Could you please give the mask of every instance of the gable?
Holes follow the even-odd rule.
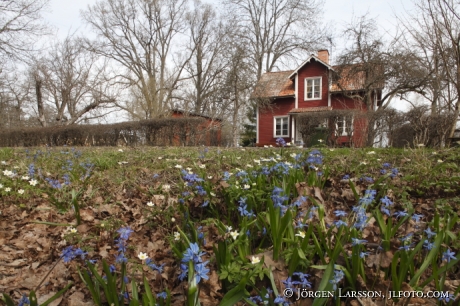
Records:
[[[316,56],[312,55],[306,60],[300,66],[289,75],[289,78],[294,78],[296,74],[308,64],[312,62],[317,62],[319,63],[329,70],[333,70],[333,67],[328,64]]]

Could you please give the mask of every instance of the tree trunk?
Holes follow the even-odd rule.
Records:
[[[42,80],[36,74],[35,79],[35,84],[37,103],[38,115],[38,119],[43,128],[47,126],[47,124],[46,119],[44,113],[42,94],[41,87],[42,89]]]

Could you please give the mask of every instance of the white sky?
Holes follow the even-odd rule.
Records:
[[[337,25],[337,30],[345,24],[350,22],[353,16],[360,16],[367,13],[372,17],[377,18],[380,28],[387,30],[393,28],[396,23],[395,14],[398,14],[413,7],[412,0],[326,0],[324,7],[324,17],[326,21],[334,21]],[[65,37],[68,32],[72,32],[78,29],[83,32],[86,30],[80,19],[80,11],[86,9],[89,4],[94,4],[96,0],[51,0],[49,9],[45,16],[49,24],[55,27],[59,30],[59,36]],[[209,0],[205,2],[218,2],[221,0]]]

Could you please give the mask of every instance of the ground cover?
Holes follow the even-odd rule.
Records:
[[[41,304],[64,288],[70,286],[52,305],[121,305],[125,303],[149,305],[244,305],[376,305],[456,305],[459,300],[460,271],[458,267],[460,187],[460,153],[458,149],[433,150],[422,148],[402,150],[390,149],[311,149],[282,147],[275,148],[227,149],[221,148],[67,148],[0,148],[0,292],[10,295],[15,302],[35,290]],[[420,297],[438,292],[436,298]],[[288,300],[285,293],[294,295]],[[406,297],[412,291],[413,298]]]

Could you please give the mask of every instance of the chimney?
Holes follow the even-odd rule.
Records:
[[[319,59],[327,64],[329,64],[329,53],[327,49],[323,49],[318,51],[318,57]]]

